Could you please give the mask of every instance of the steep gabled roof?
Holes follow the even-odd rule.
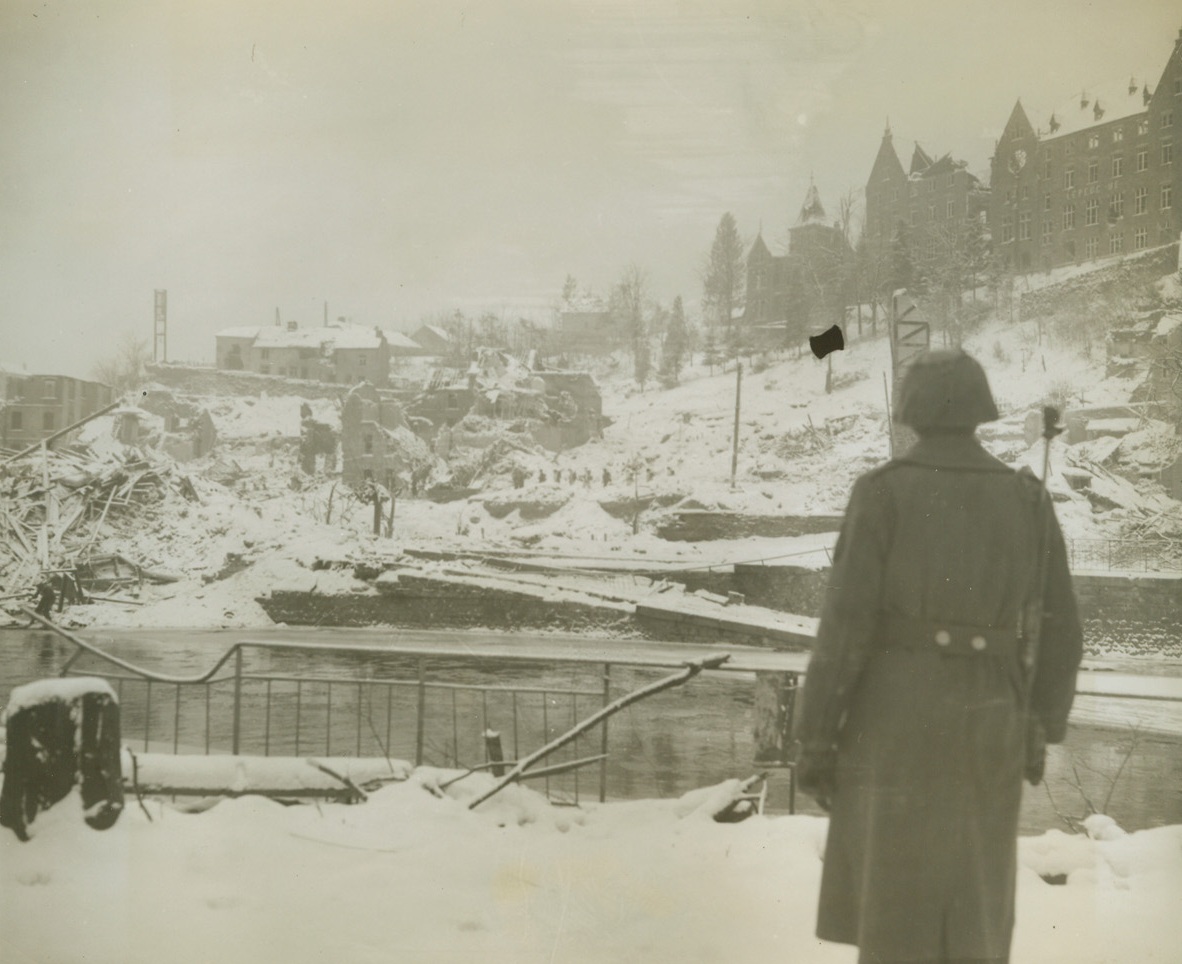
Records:
[[[911,175],[923,174],[933,163],[932,157],[920,146],[918,142],[915,142],[909,173]]]

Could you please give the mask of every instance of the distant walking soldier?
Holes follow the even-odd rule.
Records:
[[[920,433],[911,450],[856,480],[838,541],[815,646],[803,689],[798,767],[799,784],[831,813],[820,894],[817,936],[860,947],[859,962],[965,962],[1001,964],[1008,961],[1014,918],[1017,831],[1023,774],[1034,785],[1041,779],[1045,744],[1063,741],[1083,642],[1062,536],[1046,492],[1031,473],[1015,472],[986,452],[974,436],[976,425],[999,417],[984,372],[976,361],[960,351],[930,351],[910,367],[897,398],[899,420]]]

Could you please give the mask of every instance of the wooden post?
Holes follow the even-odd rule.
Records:
[[[500,732],[492,730],[485,730],[484,735],[486,757],[490,764],[490,769],[493,775],[498,778],[502,777],[505,771],[503,751]]]
[[[243,659],[241,645],[235,651],[235,665],[233,707],[232,754],[238,756],[240,747],[241,715]]]
[[[742,363],[736,360],[735,416],[734,420],[732,453],[731,474],[731,490],[735,488],[736,483],[737,465],[739,446],[741,399]]]

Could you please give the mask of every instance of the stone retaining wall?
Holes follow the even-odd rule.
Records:
[[[1182,576],[1095,574],[1076,574],[1074,581],[1084,627],[1086,651],[1131,655],[1151,655],[1162,653],[1182,658]]]
[[[745,538],[754,536],[771,537],[790,537],[839,531],[842,519],[842,515],[815,515],[803,516],[781,515],[756,515],[710,510],[683,510],[672,513],[657,525],[657,536],[668,541],[702,541]]]

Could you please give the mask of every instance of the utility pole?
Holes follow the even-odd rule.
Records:
[[[154,291],[154,322],[153,361],[162,363],[167,361],[166,340],[167,316],[167,291],[158,289]]]
[[[739,445],[741,399],[742,365],[740,361],[736,360],[735,413],[733,435],[731,474],[731,490],[735,488],[736,483],[737,465]]]

